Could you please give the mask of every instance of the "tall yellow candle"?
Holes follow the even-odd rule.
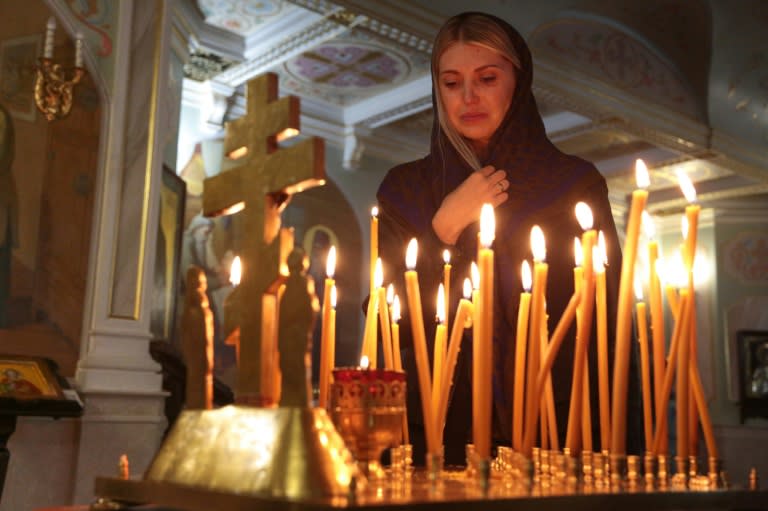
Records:
[[[546,245],[544,235],[540,227],[536,224],[531,231],[531,244],[534,262],[534,269],[531,310],[531,317],[529,331],[527,376],[525,414],[524,418],[523,443],[520,451],[527,457],[531,458],[540,402],[540,388],[538,382],[540,359],[540,347],[539,338],[544,308],[548,267],[545,262],[546,256]]]
[[[374,369],[378,367],[378,342],[377,315],[382,306],[379,303],[379,288],[381,288],[383,281],[383,272],[381,260],[379,258],[374,264],[374,276],[373,280],[374,286],[374,290],[370,295],[367,309],[365,326],[364,331],[363,347],[362,354],[368,357],[370,368]],[[382,298],[385,296],[381,293]]]
[[[520,304],[518,310],[516,337],[513,401],[513,414],[512,421],[513,425],[512,438],[512,444],[514,449],[519,452],[522,446],[523,434],[523,420],[525,381],[525,372],[528,326],[530,310],[532,278],[530,266],[527,260],[524,260],[521,266],[521,271],[523,290],[520,295]]]
[[[433,361],[432,386],[432,405],[437,422],[438,436],[442,438],[442,426],[439,421],[439,403],[442,390],[444,365],[447,351],[447,331],[445,321],[445,294],[443,285],[441,283],[438,288],[436,312],[437,312],[437,326],[435,330]]]
[[[480,336],[473,341],[473,373],[477,375],[476,379],[478,404],[476,422],[477,427],[473,430],[474,436],[475,451],[480,459],[489,459],[491,454],[492,377],[493,368],[492,363],[493,348],[492,343],[493,330],[494,262],[494,255],[491,246],[495,236],[495,220],[493,212],[493,207],[489,204],[484,204],[481,209],[478,264],[480,277],[479,300],[477,318],[480,323]]]
[[[464,330],[473,312],[473,305],[469,300],[472,290],[469,279],[465,279],[463,288],[464,294],[464,298],[460,300],[457,309],[448,344],[448,350],[441,383],[438,410],[438,429],[444,428],[446,418],[448,399],[452,385],[455,370]]]
[[[592,248],[597,240],[597,232],[593,230],[593,216],[590,208],[586,203],[580,202],[576,205],[575,211],[577,219],[584,232],[582,236],[581,247],[583,252],[584,270],[583,289],[584,295],[581,304],[577,331],[573,373],[566,443],[572,454],[578,454],[582,437],[582,430],[584,400],[588,398],[584,393],[584,382],[587,360],[587,349],[590,337],[593,311],[594,307],[595,285],[592,258]]]
[[[600,450],[610,450],[610,408],[609,385],[608,352],[607,317],[607,309],[605,263],[607,259],[605,241],[601,230],[598,237],[598,246],[594,248],[593,259],[596,287],[597,354],[598,360],[598,380],[599,402],[600,432]]]
[[[636,163],[636,172],[638,189],[633,192],[623,253],[617,312],[616,341],[613,381],[611,439],[611,449],[614,454],[626,454],[626,430],[627,396],[632,314],[632,289],[634,281],[634,270],[641,217],[641,213],[647,201],[648,193],[645,189],[650,184],[647,169],[642,160],[638,159]]]
[[[450,320],[450,287],[451,275],[450,252],[446,249],[442,254],[444,263],[443,270],[443,282],[445,298],[444,303],[444,313],[445,323],[448,324]]]
[[[331,354],[336,349],[330,345],[334,342],[331,338],[331,333],[334,329],[332,325],[332,314],[333,308],[331,304],[331,290],[335,285],[334,276],[336,261],[336,250],[335,246],[331,246],[326,261],[326,274],[322,310],[321,341],[320,369],[319,374],[319,399],[318,404],[320,408],[326,408],[328,403],[328,395],[330,387],[330,377],[334,364]]]
[[[667,410],[676,368],[680,342],[687,340],[684,331],[688,323],[690,314],[688,304],[688,294],[687,290],[683,289],[680,294],[680,319],[676,321],[670,345],[668,361],[662,389],[661,398],[656,404],[656,426],[654,431],[653,446],[652,454],[668,454],[667,450],[668,446],[666,441],[667,425]]]
[[[551,374],[548,374],[544,382],[542,398],[542,405],[541,410],[543,422],[546,417],[546,427],[542,429],[542,448],[546,448],[544,441],[548,433],[549,437],[548,448],[552,450],[559,451],[559,445],[553,388]],[[542,319],[540,353],[545,355],[548,350],[549,343],[548,316],[545,312]]]
[[[642,289],[639,281],[636,281],[636,294],[638,300],[636,304],[637,336],[640,350],[641,372],[641,392],[643,403],[643,419],[646,451],[650,451],[653,441],[652,412],[650,374],[650,366],[648,345],[646,305],[642,300]]]
[[[397,371],[403,371],[400,345],[399,322],[401,316],[399,296],[395,295],[393,291],[392,304],[391,325],[394,368]],[[402,421],[402,425],[403,443],[408,444],[410,443],[410,439],[407,418],[407,414],[403,414]],[[392,289],[390,284],[388,291],[389,294],[389,289]]]
[[[386,300],[386,293],[385,288],[380,286],[377,289],[378,312],[380,320],[380,325],[382,333],[382,349],[384,357],[386,369],[394,369],[394,362],[392,336],[390,322],[389,307]]]
[[[375,284],[375,268],[377,259],[379,258],[378,253],[378,226],[379,222],[378,217],[378,207],[374,206],[371,210],[370,229],[370,274],[370,295],[373,296],[376,287]]]
[[[432,389],[426,339],[423,321],[423,316],[417,272],[415,271],[418,247],[417,241],[414,237],[409,243],[406,254],[406,264],[407,270],[405,274],[406,293],[409,307],[414,348],[417,367],[419,386],[427,447],[427,451],[432,454],[438,454],[440,446],[438,442],[435,420],[431,403]]]

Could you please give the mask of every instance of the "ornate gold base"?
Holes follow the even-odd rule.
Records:
[[[186,411],[181,414],[147,471],[144,481],[170,484],[249,496],[306,499],[348,495],[351,486],[360,486],[360,476],[353,458],[324,410],[304,408],[266,408],[240,407],[234,405],[215,410]]]

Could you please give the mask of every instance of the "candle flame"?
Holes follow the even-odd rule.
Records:
[[[489,248],[495,237],[495,218],[492,205],[487,203],[481,207],[480,224],[480,243],[485,248]]]
[[[637,159],[635,167],[636,179],[637,187],[644,189],[649,187],[650,183],[650,179],[648,171],[646,166],[642,159]]]
[[[587,230],[592,229],[594,221],[593,214],[591,208],[584,202],[578,202],[575,207],[575,214],[578,222],[583,230]]]
[[[368,356],[364,355],[363,355],[360,360],[360,367],[363,369],[368,369],[370,364]]]
[[[679,170],[678,169],[677,174],[679,185],[686,199],[690,203],[694,203],[697,199],[697,194],[694,186],[690,179],[686,174]]]
[[[683,215],[681,221],[681,226],[682,236],[684,240],[688,238],[689,224],[688,219],[686,215]]]
[[[442,324],[445,323],[445,290],[443,284],[441,283],[438,288],[437,299],[437,310],[436,314],[438,322]]]
[[[408,270],[415,270],[417,258],[418,247],[418,243],[416,238],[412,238],[409,243],[407,247],[406,256],[406,266]]]
[[[598,246],[593,246],[592,251],[593,271],[596,273],[605,271],[604,261],[603,260],[602,255]]]
[[[667,275],[666,274],[666,265],[664,260],[661,256],[655,261],[654,268],[655,272],[661,283],[665,283]]]
[[[545,238],[542,229],[538,225],[534,225],[531,231],[531,247],[533,254],[534,262],[543,262],[546,258],[546,247]]]
[[[581,242],[579,237],[574,237],[574,259],[576,267],[581,267],[583,264],[583,250]]]
[[[465,299],[470,299],[472,291],[472,286],[471,282],[469,278],[465,278],[463,284],[463,295]]]
[[[446,249],[442,252],[443,260],[446,265],[450,263],[451,256],[450,255],[450,251]]]
[[[471,275],[472,285],[475,290],[479,289],[480,278],[479,269],[475,261],[472,261],[471,266]]]
[[[532,274],[531,270],[530,265],[527,260],[523,260],[521,267],[521,275],[522,285],[525,292],[530,292],[532,287]]]
[[[326,273],[327,277],[332,279],[334,277],[336,262],[336,248],[332,245],[329,250],[327,257],[326,264]]]
[[[377,289],[383,285],[383,270],[381,258],[377,258],[375,265],[374,276],[374,285]]]
[[[654,239],[656,232],[655,224],[650,214],[644,209],[641,214],[641,223],[643,231],[648,239]]]
[[[682,255],[681,251],[677,250],[674,254],[667,268],[667,278],[670,284],[671,284],[675,287],[680,288],[686,287],[688,284],[687,278],[688,274]]]
[[[390,283],[387,287],[386,296],[386,300],[389,306],[393,304],[394,296],[394,287],[392,283]]]
[[[599,246],[603,264],[608,267],[607,250],[607,246],[604,234],[602,230],[598,234],[598,248]]]
[[[640,279],[636,274],[634,281],[634,289],[635,295],[638,301],[642,301],[643,299],[643,291],[642,284]]]
[[[335,309],[336,308],[337,300],[337,289],[335,285],[333,285],[332,287],[331,285],[330,295],[330,299],[331,307]]]
[[[379,211],[377,206],[373,206],[371,210],[371,216],[373,217],[377,217]]]
[[[393,300],[392,309],[392,321],[396,323],[400,320],[401,316],[401,309],[399,296],[395,295]]]
[[[240,256],[236,256],[233,260],[231,265],[230,272],[230,276],[229,280],[234,287],[240,284],[242,273],[242,268]]]

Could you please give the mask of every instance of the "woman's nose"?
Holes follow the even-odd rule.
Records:
[[[477,98],[475,89],[475,85],[471,82],[466,82],[464,86],[463,93],[463,100],[468,103],[474,102]]]

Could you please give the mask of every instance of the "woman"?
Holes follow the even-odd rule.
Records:
[[[459,297],[462,282],[477,251],[478,218],[482,203],[494,205],[496,218],[493,402],[493,437],[495,444],[510,444],[515,337],[522,261],[531,258],[529,239],[532,225],[539,225],[547,236],[549,273],[546,298],[550,333],[560,318],[573,291],[573,238],[582,234],[574,214],[575,203],[585,201],[595,216],[595,228],[603,231],[607,240],[609,305],[615,305],[621,264],[619,246],[604,179],[592,164],[559,151],[548,139],[531,88],[533,68],[530,53],[522,37],[503,20],[482,13],[464,13],[448,19],[435,38],[432,60],[434,122],[429,156],[391,169],[380,186],[377,196],[380,209],[380,253],[387,267],[384,274],[398,281],[403,292],[404,250],[411,237],[419,238],[418,266],[425,318],[434,317],[436,290],[441,278],[443,248],[451,250],[453,268],[452,311]],[[446,464],[464,464],[464,445],[471,440],[471,341],[465,338],[457,368],[444,432]],[[563,446],[567,422],[574,345],[572,332],[563,345],[552,372],[559,434]],[[424,451],[415,363],[411,351],[405,350],[405,368],[409,375],[409,419],[417,460]],[[592,395],[593,426],[597,427],[596,356],[594,338],[589,352]],[[609,310],[609,332],[614,328],[616,310]],[[402,344],[408,346],[410,327],[404,325]],[[435,325],[425,320],[428,329]]]

